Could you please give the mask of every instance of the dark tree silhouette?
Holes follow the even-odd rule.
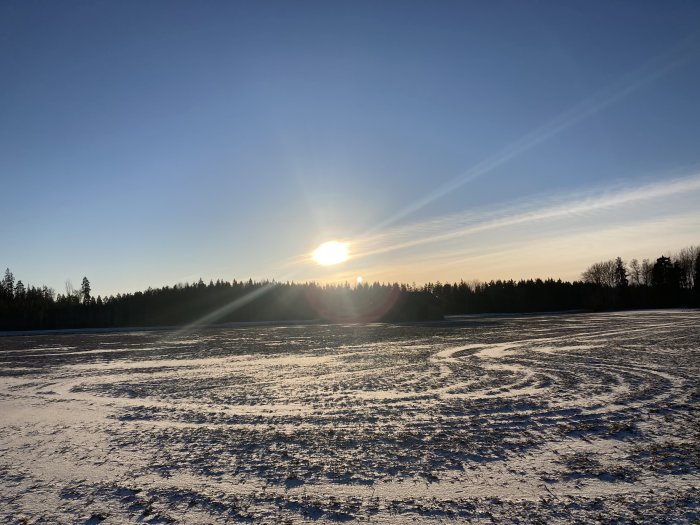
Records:
[[[20,280],[16,283],[15,290],[15,299],[20,300],[24,300],[26,296],[26,290],[24,285],[22,281]]]
[[[677,287],[677,276],[672,262],[669,257],[662,256],[657,259],[652,271],[652,286],[661,289],[669,289]]]
[[[615,263],[615,268],[614,272],[615,280],[615,286],[619,289],[628,287],[627,272],[624,263],[620,257],[617,257]]]
[[[646,286],[651,286],[652,284],[653,265],[650,263],[649,259],[645,259],[642,261],[641,272],[642,280],[642,284]]]
[[[615,262],[616,261],[611,260],[595,263],[588,268],[582,275],[584,282],[590,283],[599,286],[613,287],[616,285]]]
[[[635,258],[631,260],[629,265],[630,269],[630,284],[636,286],[640,286],[642,283],[642,268],[638,260]]]
[[[2,291],[2,295],[6,298],[10,299],[14,298],[14,284],[15,280],[14,276],[11,271],[7,268],[4,275],[1,285]]]
[[[87,277],[83,277],[81,285],[80,294],[83,304],[90,304],[91,298],[91,288],[90,283]]]
[[[680,250],[674,258],[679,267],[680,278],[682,287],[691,289],[694,287],[695,277],[694,279],[696,266],[695,262],[698,256],[700,256],[700,246],[690,246]]]

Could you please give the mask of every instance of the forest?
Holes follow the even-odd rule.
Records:
[[[580,279],[572,282],[551,279],[497,280],[488,282],[430,283],[419,286],[398,283],[334,284],[223,280],[179,284],[107,297],[93,296],[89,279],[84,276],[79,289],[74,289],[67,281],[65,293],[58,293],[46,286],[27,286],[7,268],[0,284],[0,331],[19,330],[164,326],[274,321],[391,322],[440,320],[446,316],[488,313],[522,313],[572,310],[595,311],[630,309],[700,307],[700,247],[687,247],[670,256],[661,256],[654,261],[633,259],[627,263],[620,258],[594,263],[583,272]]]

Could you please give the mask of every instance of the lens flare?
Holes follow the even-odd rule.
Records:
[[[325,266],[333,265],[345,262],[348,258],[348,244],[336,241],[330,241],[322,244],[314,251],[312,255],[314,260],[319,264]]]

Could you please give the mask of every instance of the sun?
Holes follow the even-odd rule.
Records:
[[[321,265],[328,266],[338,264],[346,261],[349,255],[348,250],[348,244],[336,241],[331,241],[321,244],[312,254],[314,260]]]

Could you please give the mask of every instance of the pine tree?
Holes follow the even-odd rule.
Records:
[[[24,285],[22,281],[20,280],[19,279],[15,288],[15,298],[21,300],[25,298],[26,294],[26,290]]]
[[[83,304],[90,304],[91,295],[90,294],[91,290],[90,283],[87,277],[83,277],[80,291],[80,295],[82,299]]]

